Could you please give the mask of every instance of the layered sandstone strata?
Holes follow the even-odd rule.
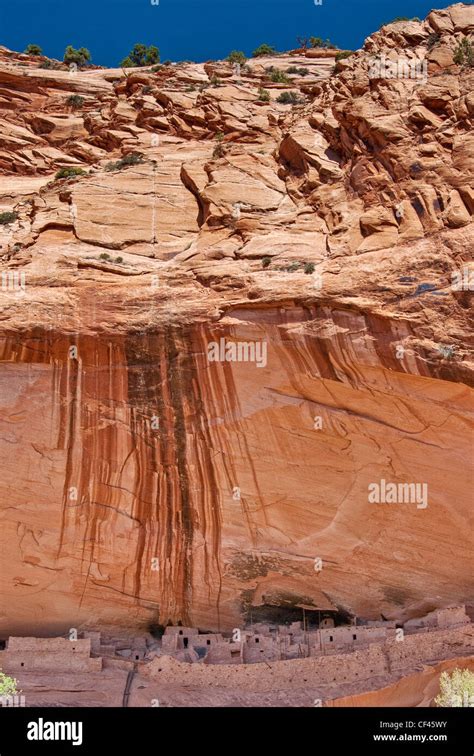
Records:
[[[368,618],[404,618],[470,599],[471,587],[472,367],[469,309],[472,299],[473,69],[453,63],[454,49],[473,29],[473,8],[458,4],[418,22],[392,24],[370,37],[361,51],[338,63],[300,53],[253,62],[238,74],[229,64],[165,66],[158,71],[93,70],[74,73],[42,69],[31,59],[0,49],[0,211],[16,213],[0,230],[2,262],[1,329],[1,634],[58,633],[82,625],[142,628],[173,621],[218,630],[241,626],[253,605],[344,611]],[[428,506],[369,502],[368,486],[381,481],[428,486]],[[209,361],[209,344],[260,345],[262,360]],[[382,60],[423,62],[427,78],[387,78],[374,64]],[[294,77],[290,86],[272,83],[266,67],[307,66],[308,76]],[[297,91],[302,102],[293,107],[275,101],[283,90]],[[85,173],[69,180],[55,177],[61,167],[80,167]],[[261,86],[270,92],[270,102],[262,101]],[[132,152],[140,158],[116,164]]]

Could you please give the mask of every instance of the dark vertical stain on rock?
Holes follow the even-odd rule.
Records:
[[[193,514],[190,496],[190,486],[187,465],[186,427],[184,409],[184,401],[192,397],[192,386],[190,378],[190,357],[183,341],[183,332],[170,329],[165,333],[165,341],[167,380],[170,400],[173,413],[175,449],[179,489],[180,507],[177,513],[177,520],[176,525],[182,536],[182,548],[181,557],[183,561],[182,568],[183,606],[183,621],[188,623],[191,601],[192,575],[192,562],[191,553],[193,533]]]

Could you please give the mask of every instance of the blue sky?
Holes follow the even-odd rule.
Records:
[[[224,57],[234,48],[249,53],[263,41],[281,50],[295,47],[297,35],[329,37],[340,48],[356,49],[361,46],[366,36],[397,16],[424,17],[434,7],[446,7],[447,3],[427,0],[322,0],[322,5],[316,6],[313,0],[159,0],[159,5],[152,5],[152,0],[0,0],[0,43],[11,49],[23,50],[30,41],[39,44],[47,55],[61,59],[66,45],[87,47],[91,51],[94,64],[111,66],[119,63],[135,43],[155,44],[160,48],[161,59],[201,61]]]

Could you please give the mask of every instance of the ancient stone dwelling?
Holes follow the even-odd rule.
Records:
[[[394,621],[369,621],[364,624],[334,627],[334,621],[326,617],[317,630],[304,630],[301,622],[293,622],[288,626],[259,623],[228,638],[218,633],[200,633],[197,628],[183,627],[167,627],[161,641],[161,655],[167,655],[186,662],[203,662],[209,664],[244,664],[333,655],[353,652],[375,643],[380,644],[396,640],[398,632]],[[471,622],[463,606],[434,611],[421,619],[406,621],[402,631],[407,634],[458,626]]]
[[[102,659],[98,657],[91,657],[91,639],[68,640],[60,637],[52,638],[10,637],[6,644],[6,648],[0,652],[0,669],[8,673],[61,671],[66,672],[100,672],[102,668]]]
[[[0,652],[0,669],[9,674],[40,672],[101,672],[104,663],[117,665],[124,669],[165,657],[170,657],[182,662],[210,665],[241,665],[312,658],[324,658],[359,653],[380,653],[382,658],[390,657],[393,668],[401,668],[410,663],[444,657],[448,651],[450,632],[460,632],[461,644],[468,649],[473,646],[472,625],[463,605],[435,611],[420,619],[406,621],[402,631],[391,621],[370,622],[336,627],[327,627],[332,621],[324,622],[324,626],[316,630],[304,630],[301,622],[293,622],[289,626],[260,623],[227,637],[220,633],[200,633],[197,628],[183,627],[167,627],[160,642],[150,636],[131,639],[104,637],[97,631],[83,631],[80,639],[10,637]]]
[[[384,642],[389,638],[395,637],[395,623],[391,622],[372,623],[366,626],[355,626],[333,627],[314,630],[303,630],[302,622],[294,622],[289,626],[281,625],[277,626],[261,623],[253,625],[252,629],[247,629],[240,632],[240,640],[227,639],[220,634],[200,634],[196,628],[172,627],[166,629],[162,639],[161,652],[184,661],[192,662],[203,661],[210,664],[251,663],[292,659],[349,652],[376,642]]]
[[[368,689],[375,689],[390,684],[404,676],[440,660],[472,656],[474,649],[474,628],[468,620],[445,628],[433,627],[411,634],[405,633],[400,642],[395,638],[384,643],[373,643],[349,653],[342,652],[296,659],[253,664],[189,664],[168,655],[157,657],[143,667],[142,676],[161,685],[179,685],[196,687],[206,691],[211,685],[223,689],[232,685],[241,692],[262,692],[288,690],[300,691],[306,684],[316,690],[321,698],[326,700]],[[314,705],[311,699],[304,705]]]

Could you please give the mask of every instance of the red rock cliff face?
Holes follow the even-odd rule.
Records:
[[[18,67],[18,56],[5,52],[1,65],[0,209],[17,214],[2,230],[1,420],[1,630],[3,634],[55,632],[82,625],[141,628],[170,620],[212,629],[238,627],[251,606],[294,606],[345,611],[367,617],[403,617],[469,599],[472,553],[470,540],[472,376],[469,327],[472,189],[472,69],[453,64],[453,49],[472,29],[472,9],[459,5],[430,15],[425,23],[394,24],[381,30],[332,74],[329,59],[287,57],[310,68],[310,75],[291,84],[305,100],[293,109],[275,102],[275,93],[258,61],[238,78],[226,64],[133,72],[126,80],[120,72],[100,70],[77,74]],[[427,484],[427,503],[374,504],[368,500],[368,486],[381,481]],[[376,54],[427,60],[428,80],[368,77]],[[261,360],[209,361],[209,345],[222,341],[262,348]],[[54,178],[57,168],[77,165],[90,173],[66,181]],[[142,162],[114,170],[107,164],[135,150]],[[85,99],[78,113],[65,106],[65,96],[80,92]],[[272,90],[269,105],[258,100],[261,84]],[[216,69],[226,84],[208,87]],[[453,274],[468,284],[453,287]]]

